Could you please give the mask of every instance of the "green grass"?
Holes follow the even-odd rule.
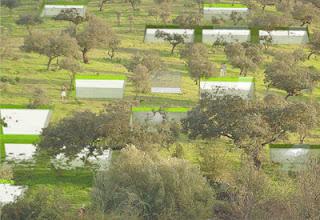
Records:
[[[125,66],[137,52],[147,51],[159,54],[164,66],[172,71],[181,73],[181,84],[182,94],[144,94],[141,98],[144,106],[150,106],[154,109],[160,106],[170,107],[191,107],[196,105],[199,99],[198,92],[198,87],[190,77],[186,65],[177,52],[171,55],[169,44],[147,44],[143,42],[146,27],[165,28],[177,28],[177,25],[162,25],[152,17],[148,16],[148,11],[155,7],[153,0],[143,0],[138,11],[134,11],[134,27],[131,33],[129,29],[129,18],[133,13],[128,3],[121,1],[114,1],[110,4],[106,4],[104,11],[100,12],[98,8],[99,0],[91,0],[88,4],[88,12],[104,19],[106,23],[110,24],[118,35],[121,42],[120,48],[116,53],[114,60],[107,59],[107,54],[105,48],[101,47],[89,51],[89,64],[81,63],[82,73],[77,74],[122,75],[128,71]],[[22,52],[19,48],[23,43],[23,37],[28,34],[25,27],[16,25],[15,20],[21,15],[39,10],[39,6],[36,0],[23,0],[20,7],[10,10],[2,7],[0,15],[2,30],[10,36],[10,45],[13,56],[1,60],[0,74],[10,78],[19,77],[20,81],[15,85],[6,85],[0,88],[0,103],[12,103],[16,105],[25,105],[33,98],[34,90],[38,88],[44,90],[54,108],[51,123],[56,122],[65,117],[69,116],[75,111],[81,111],[88,110],[98,112],[104,108],[104,104],[108,104],[110,100],[77,100],[70,95],[65,103],[60,100],[60,91],[63,84],[69,84],[69,73],[64,70],[60,70],[54,60],[51,71],[46,70],[47,58],[38,54]],[[89,169],[62,171],[61,175],[48,166],[49,158],[46,158],[42,161],[36,160],[36,164],[28,166],[23,165],[15,167],[14,175],[16,184],[21,185],[27,185],[31,191],[35,191],[41,186],[56,190],[71,200],[73,204],[72,213],[76,213],[76,209],[84,205],[90,204],[90,191],[92,186],[94,173]],[[195,164],[199,163],[199,146],[216,147],[218,142],[222,142],[221,146],[226,152],[226,160],[231,170],[239,169],[241,157],[241,150],[232,148],[232,144],[225,140],[216,140],[208,141],[190,140],[186,139],[180,140],[185,152],[185,158]],[[270,47],[264,55],[264,63],[260,65],[256,71],[249,72],[248,76],[255,78],[256,86],[256,95],[259,100],[268,94],[275,94],[285,97],[285,92],[275,89],[267,90],[264,84],[264,66],[271,61],[276,51],[291,52],[298,48],[302,48],[307,52],[307,46],[297,45],[275,45]],[[208,45],[210,59],[219,70],[220,64],[227,63],[227,77],[238,77],[240,70],[230,64],[222,48],[213,48]],[[59,31],[68,27],[71,23],[44,18],[44,23],[34,26],[33,30],[50,31]],[[182,13],[198,13],[197,5],[190,7],[185,7],[186,0],[177,0],[172,3],[170,20]],[[288,100],[297,101],[320,101],[320,89],[316,88],[312,95],[307,94],[297,97],[292,97]],[[319,144],[320,128],[316,128],[306,139],[306,143]],[[133,86],[127,82],[124,101],[131,101],[135,99],[135,94]],[[309,66],[313,65],[320,70],[320,57],[316,56],[304,63]],[[204,24],[201,28],[228,28],[234,24],[226,22],[223,27]],[[298,135],[291,135],[283,142],[290,143],[298,143]],[[320,28],[320,22],[315,22],[311,27],[311,32]],[[121,12],[121,24],[117,25],[116,12]],[[163,156],[171,156],[172,147],[169,151],[163,149]],[[230,180],[230,172],[226,171],[222,179]],[[196,29],[195,40],[200,39],[200,31]],[[220,71],[216,71],[212,74],[218,77]],[[153,25],[146,25],[149,23],[156,23]],[[241,28],[246,27],[244,23]],[[183,47],[179,46],[177,51]],[[80,30],[83,25],[79,25]]]
[[[0,184],[12,184],[12,185],[16,183],[12,180],[2,179],[0,179]]]
[[[234,4],[230,3],[205,3],[204,6],[204,8],[247,8],[247,6],[243,4],[235,3]]]
[[[126,76],[122,75],[108,75],[105,74],[101,75],[78,75],[77,74],[76,79],[81,80],[79,79],[88,80],[125,80],[126,78]]]
[[[132,110],[134,112],[148,112],[157,111],[161,110],[167,112],[187,112],[191,110],[191,108],[179,107],[171,107],[167,108],[155,107],[141,106],[139,107],[133,107]]]
[[[208,78],[203,78],[202,81],[207,81],[224,82],[253,82],[256,80],[252,77],[212,77]]]

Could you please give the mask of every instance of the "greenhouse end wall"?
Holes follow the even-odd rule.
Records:
[[[227,20],[229,20],[232,13],[235,12],[240,16],[244,18],[248,15],[248,8],[205,8],[203,9],[204,19],[207,20],[211,20],[213,17],[222,19]]]
[[[294,44],[307,44],[309,41],[308,33],[307,30],[298,30],[296,31],[292,30],[286,31],[288,30],[271,31],[270,33],[262,30],[263,31],[259,31],[259,37],[270,36],[272,37],[272,44],[289,44],[287,45]],[[260,42],[262,45],[265,41],[261,39]]]
[[[91,88],[85,87],[87,88],[81,87],[77,87],[76,90],[76,96],[77,98],[102,99],[111,98],[118,99],[122,99],[124,95],[124,88]]]
[[[236,29],[216,29],[212,30],[208,29],[204,29],[202,33],[202,42],[208,44],[212,44],[218,41],[224,42],[227,43],[239,42],[241,43],[246,42],[250,42],[251,38],[250,30],[246,29],[240,29],[242,30]]]
[[[53,17],[59,15],[63,10],[67,9],[71,9],[76,10],[79,15],[80,16],[84,17],[86,13],[86,7],[84,6],[80,6],[64,5],[66,6],[60,5],[45,5],[42,14],[42,16],[49,17]]]
[[[132,116],[133,118],[133,122],[137,122],[142,123],[147,122],[153,124],[158,124],[164,121],[164,115],[158,112],[133,112]],[[165,114],[168,120],[171,121],[180,122],[181,120],[182,119],[187,117],[187,112],[165,112]]]

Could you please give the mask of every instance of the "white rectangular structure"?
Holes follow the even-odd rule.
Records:
[[[13,203],[20,197],[24,194],[27,188],[22,186],[17,186],[9,184],[0,184],[0,208],[2,208],[1,206],[8,204]]]
[[[31,160],[36,151],[36,147],[32,144],[5,144],[6,160],[13,160],[17,161],[26,160]]]
[[[165,119],[169,121],[180,122],[182,119],[187,117],[187,114],[189,110],[189,108],[183,108],[183,110],[179,111],[169,111],[170,107],[168,110],[161,110],[161,112],[158,110],[147,110],[137,111],[133,109],[132,116],[132,118],[133,122],[144,123],[154,124],[158,124],[164,121]]]
[[[238,15],[242,17],[246,17],[248,15],[249,9],[247,8],[232,8],[224,7],[226,8],[218,7],[204,7],[203,11],[204,19],[207,20],[211,20],[213,17],[222,19],[229,20],[231,15],[233,12],[238,14]]]
[[[319,157],[320,155],[320,149],[311,149],[305,148],[293,147],[291,148],[270,148],[270,158],[272,162],[281,164],[283,169],[287,170],[292,169],[298,169],[303,167],[306,163],[310,157]]]
[[[221,96],[226,95],[239,96],[244,99],[250,99],[254,97],[254,82],[246,81],[233,82],[223,81],[205,81],[205,80],[200,82],[200,92],[201,96],[200,98],[205,94],[209,94],[213,96]]]
[[[212,44],[216,42],[225,43],[229,43],[240,42],[238,43],[249,42],[251,39],[251,31],[248,29],[203,29],[202,34],[202,42],[208,44]]]
[[[82,5],[45,5],[42,14],[42,16],[49,17],[54,17],[58,15],[64,10],[69,10],[71,9],[76,11],[79,16],[84,17],[86,13],[86,7]]]
[[[156,37],[156,32],[158,31],[162,31],[169,34],[175,34],[184,35],[185,44],[186,43],[192,43],[194,40],[194,30],[192,29],[171,29],[153,28],[147,28],[145,33],[145,37],[144,41],[147,43],[161,43],[165,42],[163,39],[159,38]]]
[[[125,82],[124,80],[119,80],[89,79],[76,79],[76,97],[79,98],[95,98],[99,99],[116,98],[120,99],[123,98],[124,94]]]
[[[309,41],[307,30],[278,30],[270,31],[270,32],[263,30],[261,30],[259,31],[260,43],[264,43],[264,40],[260,38],[271,36],[272,40],[272,44],[307,44]]]
[[[151,90],[152,93],[156,93],[171,94],[178,94],[182,93],[181,88],[176,88],[160,87],[152,87]]]
[[[6,127],[3,127],[3,134],[16,135],[41,135],[42,129],[47,127],[49,123],[51,115],[51,110],[35,109],[0,109],[0,117],[4,120],[7,125]]]

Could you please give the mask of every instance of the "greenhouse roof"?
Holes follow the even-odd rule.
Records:
[[[0,203],[3,205],[11,203],[16,201],[19,197],[23,195],[26,189],[26,187],[18,186],[7,184],[0,184]]]
[[[100,80],[84,79],[77,79],[76,82],[76,87],[79,88],[96,88],[115,89],[123,89],[124,87],[124,80],[104,80],[98,79]]]
[[[134,112],[146,112],[159,111],[160,109],[166,112],[186,112],[190,111],[191,108],[183,107],[169,107],[165,108],[157,107],[150,107],[143,106],[139,107],[133,107],[132,110]]]
[[[316,145],[302,144],[270,144],[269,146],[270,148],[285,149],[294,149],[298,148],[309,149],[320,149],[320,145]]]
[[[88,0],[47,0],[43,2],[45,3],[43,4],[48,5],[86,5],[88,4]]]
[[[254,82],[254,78],[252,77],[213,77],[209,78],[203,78],[202,81],[206,81],[219,82]]]
[[[243,4],[237,3],[231,4],[233,3],[205,3],[204,6],[206,8],[247,8],[247,6]]]
[[[203,29],[203,35],[246,35],[244,36],[250,35],[251,32],[250,29],[226,29],[220,28],[222,29]]]
[[[102,75],[77,75],[76,78],[78,80],[82,79],[85,80],[125,80],[126,78],[126,76],[124,75],[108,75],[104,74]]]
[[[8,135],[39,135],[44,127],[46,126],[50,117],[50,110],[46,109],[0,109],[0,114],[2,119],[4,119],[7,124],[7,127],[2,126],[1,133]]]

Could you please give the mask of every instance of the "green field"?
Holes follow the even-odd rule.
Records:
[[[88,75],[93,79],[123,79],[128,76],[128,70],[124,67],[137,52],[146,51],[158,53],[167,69],[181,73],[181,84],[182,94],[151,94],[141,95],[144,107],[137,107],[136,111],[149,110],[163,105],[169,111],[183,111],[197,104],[199,97],[198,85],[189,77],[187,67],[177,52],[170,56],[170,44],[149,44],[143,42],[146,24],[161,25],[148,15],[148,10],[154,7],[154,0],[143,0],[138,10],[133,12],[129,4],[122,1],[115,1],[110,4],[106,4],[102,13],[98,8],[99,0],[90,0],[87,6],[90,13],[102,18],[114,28],[121,40],[121,45],[113,60],[109,59],[104,48],[95,49],[89,52],[89,64],[81,63],[81,70],[76,79],[87,79]],[[52,119],[51,123],[55,123],[75,111],[81,111],[88,110],[98,112],[111,100],[76,100],[71,92],[66,102],[60,100],[61,86],[69,84],[70,79],[68,71],[58,69],[54,61],[51,70],[46,69],[47,58],[38,54],[22,52],[19,48],[23,43],[23,37],[28,34],[27,28],[16,25],[15,20],[22,14],[41,11],[42,4],[33,0],[23,0],[20,7],[10,10],[6,8],[1,8],[1,32],[3,36],[8,36],[8,57],[1,60],[0,71],[0,77],[6,77],[10,79],[19,78],[19,81],[14,84],[0,82],[0,107],[15,105],[26,106],[33,97],[35,89],[40,89],[44,90],[53,109]],[[93,180],[93,172],[89,169],[66,170],[59,174],[49,166],[48,158],[41,158],[34,164],[27,165],[23,164],[15,166],[15,183],[19,185],[28,185],[30,190],[37,190],[40,185],[57,190],[68,197],[72,202],[74,208],[78,208],[85,204],[90,204],[90,191]],[[183,136],[179,142],[184,146],[185,158],[194,163],[199,163],[199,147],[223,145],[226,150],[225,157],[229,164],[225,169],[234,169],[238,168],[241,155],[241,150],[232,148],[230,141],[222,139],[216,142],[198,141],[190,141]],[[285,96],[285,92],[274,89],[267,89],[264,83],[264,69],[267,63],[271,61],[275,51],[291,51],[300,48],[308,52],[308,44],[299,46],[271,46],[264,55],[265,62],[259,66],[257,71],[248,73],[248,77],[254,77],[256,85],[256,97],[261,98],[268,94],[277,94]],[[220,66],[225,62],[227,66],[227,75],[231,81],[238,78],[240,70],[230,65],[224,52],[223,48],[214,48],[209,45],[210,51],[210,60],[215,64],[217,71],[213,75],[218,78]],[[55,21],[46,17],[43,23],[34,27],[34,30],[50,31],[61,30],[68,27],[71,23],[64,21]],[[175,18],[178,14],[198,11],[197,5],[193,3],[192,7],[184,7],[191,0],[175,0],[173,4],[171,17]],[[320,102],[320,90],[318,86],[312,93],[308,93],[298,97],[289,97],[290,100],[312,101]],[[320,127],[312,132],[305,142],[309,144],[319,144],[320,136]],[[126,82],[125,99],[129,101],[135,100],[136,95],[130,82]],[[305,62],[306,67],[312,65],[320,70],[320,56],[314,56]],[[134,30],[130,31],[130,23],[128,17],[134,14]],[[298,136],[290,135],[289,140],[284,142],[298,143]],[[169,156],[173,153],[174,146],[168,149],[163,150],[163,155]],[[320,23],[311,24],[310,32],[320,29]],[[116,12],[121,12],[121,25],[117,24]],[[52,4],[64,4],[69,1],[52,1]],[[226,172],[222,179],[228,179],[230,173]],[[266,162],[268,159],[268,149],[266,149]],[[213,4],[222,7],[226,4]],[[274,10],[271,6],[265,10]]]

